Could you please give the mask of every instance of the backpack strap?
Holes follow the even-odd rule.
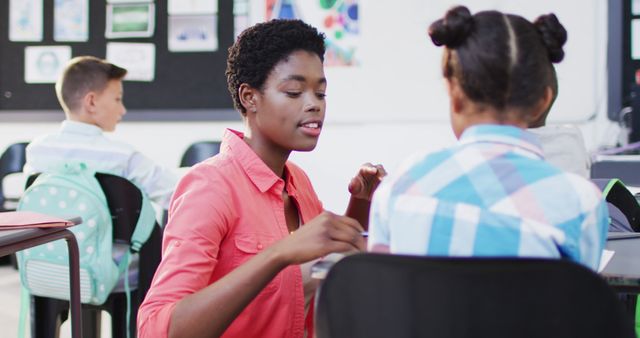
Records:
[[[30,300],[29,293],[25,286],[21,284],[20,289],[21,289],[20,298],[20,306],[18,326],[18,333],[17,338],[25,338],[25,328],[27,324],[27,314],[30,310]]]
[[[126,337],[130,338],[130,330],[131,308],[131,299],[129,281],[129,269],[131,258],[131,250],[127,250],[122,258],[118,267],[119,271],[119,275],[124,278],[124,287],[126,302]]]
[[[156,223],[156,217],[155,212],[146,194],[141,189],[142,200],[142,204],[139,216],[132,235],[130,243],[131,243],[130,251],[134,253],[139,252],[142,246],[149,238],[153,230]]]
[[[640,205],[635,197],[628,189],[621,180],[613,178],[614,179],[591,179],[602,191],[607,202],[610,203],[616,207],[623,213],[634,232],[640,232]]]

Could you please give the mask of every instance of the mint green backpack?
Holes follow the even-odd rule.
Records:
[[[131,246],[117,264],[113,257],[113,240],[112,221],[105,195],[93,171],[83,164],[67,164],[54,171],[40,174],[29,188],[27,188],[16,209],[34,211],[64,218],[81,217],[82,223],[70,228],[76,237],[78,243],[80,256],[80,282],[82,303],[99,305],[104,303],[121,276],[127,276],[131,253],[138,252],[149,237],[155,223],[155,214],[144,193],[141,213],[131,239]],[[22,284],[32,295],[69,300],[68,262],[68,254],[65,241],[60,240],[18,252],[17,256]],[[126,293],[129,291],[128,278],[124,278]]]

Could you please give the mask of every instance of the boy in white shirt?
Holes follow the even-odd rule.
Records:
[[[167,209],[171,195],[177,182],[177,176],[169,170],[158,165],[137,151],[129,144],[109,139],[102,132],[112,132],[127,112],[123,102],[123,89],[122,80],[126,74],[126,70],[96,57],[88,56],[81,56],[71,59],[55,86],[57,96],[66,116],[58,132],[42,136],[33,140],[26,149],[26,163],[24,169],[25,174],[49,171],[63,163],[74,162],[83,162],[94,171],[112,174],[124,177],[136,184],[148,195],[150,199],[162,208]]]

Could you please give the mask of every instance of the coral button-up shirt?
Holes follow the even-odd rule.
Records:
[[[273,243],[289,235],[281,192],[286,188],[289,196],[295,200],[303,225],[322,212],[322,204],[318,199],[307,176],[301,169],[290,162],[286,163],[287,183],[274,174],[243,140],[243,133],[227,130],[222,138],[221,153],[193,167],[179,183],[171,201],[169,220],[164,232],[162,260],[157,270],[151,287],[139,311],[138,318],[139,337],[166,338],[175,304],[186,296],[197,292],[218,280]],[[305,319],[303,284],[300,266],[294,265],[283,269],[237,317],[224,333],[223,337],[304,337]],[[202,321],[217,314],[202,314]]]

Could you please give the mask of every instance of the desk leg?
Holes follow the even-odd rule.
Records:
[[[76,239],[72,232],[68,231],[65,237],[69,252],[70,270],[69,268],[70,278],[70,299],[71,321],[72,338],[82,338],[82,316],[80,296],[79,262],[79,251]]]

